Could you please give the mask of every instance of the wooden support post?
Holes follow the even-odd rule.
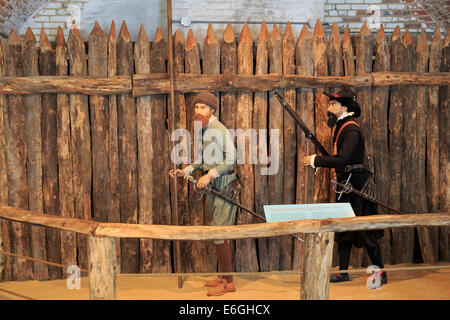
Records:
[[[88,244],[89,276],[89,290],[90,300],[116,300],[116,274],[117,266],[116,243],[115,238],[90,236]]]
[[[329,283],[330,271],[332,263],[332,259],[334,240],[334,232],[320,232],[318,233],[307,233],[305,239],[305,254],[303,272],[301,279],[301,287],[300,298],[303,300],[329,300]]]

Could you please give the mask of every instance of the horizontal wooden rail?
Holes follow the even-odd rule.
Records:
[[[395,215],[378,215],[349,218],[314,220],[302,220],[287,222],[263,223],[227,226],[180,226],[113,223],[106,223],[61,217],[54,215],[38,213],[6,206],[0,206],[0,218],[39,225],[91,235],[121,238],[146,238],[168,240],[207,240],[238,239],[268,237],[300,233],[336,232],[422,226],[439,226],[450,225],[450,214],[438,214],[432,213]]]
[[[244,75],[222,74],[211,75],[203,74],[177,74],[174,81],[174,92],[182,93],[210,91],[233,92],[231,91],[252,92],[268,91],[277,88],[283,89],[292,88],[311,88],[345,86],[360,87],[406,85],[435,86],[450,85],[450,73],[425,73],[387,72],[377,72],[352,76],[315,76],[275,74],[261,75]],[[42,76],[20,77],[0,77],[0,94],[19,95],[50,93],[83,94],[88,95],[110,95],[131,93],[135,96],[170,93],[170,81],[168,73],[154,73],[150,74],[127,76],[116,76],[108,78],[102,78],[86,76]]]

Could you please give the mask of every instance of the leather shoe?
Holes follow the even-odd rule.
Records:
[[[231,292],[235,292],[235,287],[234,282],[229,283],[225,282],[223,282],[217,286],[212,290],[207,292],[207,296],[220,296],[225,294],[226,293]]]

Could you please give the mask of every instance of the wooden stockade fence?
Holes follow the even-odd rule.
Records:
[[[280,171],[274,176],[260,176],[261,165],[238,165],[245,187],[241,195],[241,203],[261,213],[264,204],[327,202],[333,200],[329,170],[321,169],[315,176],[312,169],[301,166],[301,157],[315,152],[270,91],[276,88],[283,89],[286,100],[325,146],[331,147],[331,132],[325,123],[327,99],[321,92],[338,89],[346,84],[355,88],[362,108],[361,123],[367,142],[368,164],[374,172],[378,198],[406,213],[427,212],[449,212],[448,126],[449,34],[444,38],[437,28],[429,45],[424,33],[414,37],[407,31],[402,35],[398,27],[390,37],[380,29],[375,37],[365,24],[358,35],[351,36],[348,27],[342,38],[335,24],[328,40],[318,20],[313,33],[305,26],[296,40],[288,23],[282,36],[276,26],[269,32],[264,22],[256,44],[245,24],[237,42],[235,32],[229,24],[220,41],[210,26],[201,49],[195,42],[193,32],[189,31],[186,41],[178,30],[174,33],[175,101],[175,128],[186,128],[192,131],[192,96],[202,90],[216,91],[221,103],[218,117],[229,128],[280,129]],[[55,46],[49,43],[43,30],[38,47],[32,32],[28,31],[22,42],[12,30],[7,40],[0,38],[0,204],[72,218],[112,223],[203,226],[210,223],[208,208],[187,182],[178,182],[178,222],[173,219],[168,171],[170,167],[170,109],[166,106],[170,85],[167,69],[167,42],[159,28],[151,43],[143,27],[133,44],[124,21],[117,38],[114,21],[107,36],[96,23],[88,39],[88,51],[77,29],[72,29],[66,41],[60,28]],[[87,236],[68,230],[57,231],[43,227],[2,220],[3,250],[67,265],[77,264],[82,268],[88,268]],[[448,226],[398,229],[387,229],[381,243],[385,263],[411,263],[418,244],[424,262],[449,261]],[[264,271],[299,269],[304,245],[286,236],[236,240],[235,271]],[[173,272],[173,249],[171,241],[136,237],[121,238],[116,248],[119,271],[126,273]],[[180,272],[216,272],[216,258],[211,242],[181,241],[182,266]],[[27,280],[38,274],[40,279],[55,279],[63,276],[62,270],[5,256],[0,274],[4,280]],[[369,264],[364,251],[353,249],[351,264],[356,267]],[[239,225],[257,222],[241,212],[237,221]]]

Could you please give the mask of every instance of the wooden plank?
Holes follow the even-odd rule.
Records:
[[[8,204],[8,182],[7,169],[6,150],[5,133],[4,112],[6,112],[7,104],[7,97],[3,95],[0,95],[0,202],[3,206]],[[10,253],[10,243],[9,224],[7,220],[0,219],[0,250],[9,251]],[[11,268],[11,260],[10,256],[2,255],[0,258],[0,281],[9,281],[12,279]],[[0,76],[5,76],[5,67],[6,41],[2,38],[0,41]]]
[[[152,128],[153,124],[152,119],[153,114],[150,96],[137,97],[137,136],[138,174],[138,194],[139,210],[138,221],[142,224],[153,224],[153,164],[154,156],[153,149]],[[134,50],[135,70],[136,74],[141,74],[150,73],[150,44],[143,25],[141,25],[138,36],[135,43]],[[151,239],[140,239],[140,273],[151,273],[152,269],[153,243]],[[154,109],[157,113],[159,109]]]
[[[43,94],[41,99],[42,101],[42,129],[42,175],[43,197],[43,209],[45,213],[58,214],[60,213],[59,205],[58,174],[57,130],[57,102],[55,94]],[[40,55],[39,60],[40,74],[45,75],[56,75],[56,58],[55,54],[43,28],[40,37]],[[57,263],[61,263],[61,239],[59,230],[50,229],[46,229],[47,253],[48,261]],[[63,269],[49,266],[48,271],[50,279],[56,279],[61,278]]]
[[[404,103],[403,107],[405,112],[403,118],[403,145],[401,181],[401,188],[400,192],[401,198],[401,211],[407,213],[414,213],[416,209],[418,199],[415,195],[417,183],[417,176],[413,169],[413,163],[417,163],[416,142],[417,100],[417,91],[410,86],[404,86]],[[406,263],[413,262],[414,248],[414,229],[404,229],[400,231],[403,233],[403,245],[404,249],[401,252],[402,256],[401,260]],[[404,71],[414,71],[415,67],[415,63],[414,48],[411,35],[407,28],[404,37],[405,57],[404,66]]]
[[[206,36],[203,43],[202,50],[202,74],[220,74],[220,44],[215,35],[211,24],[209,24]],[[205,265],[207,272],[216,272],[218,264],[217,263],[217,258],[213,242],[206,242],[205,245],[206,246],[204,254],[205,258]],[[211,225],[212,219],[206,199],[204,207],[205,213],[205,218],[204,225]],[[220,118],[219,109],[215,115]],[[218,101],[220,101],[219,93],[214,94],[218,97]]]
[[[309,143],[305,136],[303,131],[297,129],[297,173],[296,196],[296,203],[312,203],[314,199],[314,171],[302,165],[302,157],[315,153],[312,149],[313,145]],[[312,35],[305,24],[301,31],[296,47],[296,74],[312,76],[314,72],[313,53],[313,40]],[[297,89],[297,106],[296,111],[300,118],[311,131],[315,133],[314,116],[314,91],[310,88]],[[295,241],[293,269],[298,269],[303,265],[302,260],[305,251],[303,243]],[[304,234],[299,236],[304,239]]]
[[[417,159],[414,159],[412,165],[412,172],[415,176],[416,185],[426,185],[425,172],[425,167],[426,151],[427,103],[426,87],[416,87],[417,94],[416,105],[417,105],[416,114],[416,138],[415,151],[417,154]],[[423,260],[426,263],[434,264],[438,258],[434,255],[434,251],[430,230],[425,227],[417,227],[417,233]],[[428,72],[429,48],[424,30],[422,29],[416,48],[416,71],[423,72]],[[422,212],[427,210],[426,196],[426,192],[416,192],[412,191],[411,196],[415,197],[415,207],[416,212]]]
[[[56,118],[57,136],[58,181],[59,205],[59,211],[61,216],[67,218],[75,218],[74,189],[73,182],[73,169],[71,145],[70,114],[70,107],[69,96],[66,94],[57,94],[57,114]],[[61,263],[67,265],[77,265],[77,256],[76,233],[68,231],[61,231]],[[56,46],[56,74],[60,76],[65,76],[68,72],[67,49],[62,28],[58,28]]]
[[[330,150],[331,146],[331,130],[327,125],[327,118],[328,98],[322,94],[323,89],[315,89],[315,120],[316,136],[318,140],[326,149]],[[324,33],[320,19],[317,19],[313,36],[314,76],[328,76],[327,44],[326,37]],[[329,194],[330,186],[329,175],[330,169],[322,168],[315,173],[315,186],[314,203],[321,203],[329,201]]]
[[[119,173],[118,137],[118,121],[117,98],[116,94],[108,97],[108,106],[109,116],[108,135],[109,139],[108,146],[108,150],[109,166],[110,170],[109,174],[110,190],[111,194],[110,201],[110,213],[108,219],[109,222],[120,222],[120,206]],[[108,77],[115,77],[117,73],[117,46],[115,22],[112,20],[108,41],[108,61],[107,65],[108,71]],[[117,267],[119,271],[121,269],[120,239],[116,239],[117,261]]]
[[[89,235],[112,237],[132,238],[137,237],[158,239],[195,240],[240,239],[260,237],[269,237],[301,232],[307,233],[352,231],[359,230],[371,230],[391,228],[399,228],[419,226],[450,226],[450,215],[441,213],[428,213],[393,215],[375,215],[345,218],[314,220],[302,220],[261,224],[252,224],[232,226],[190,226],[152,225],[121,223],[104,223],[80,219],[66,218],[59,216],[34,212],[9,206],[0,206],[0,217],[5,219],[73,231]]]
[[[305,262],[301,279],[300,300],[329,300],[329,280],[332,261],[334,238],[334,232],[323,232],[321,233],[306,234],[305,245],[306,252],[305,257]]]
[[[217,75],[196,75],[180,74],[175,77],[175,91],[183,93],[207,91],[220,91],[227,92],[242,91],[246,92],[259,91],[269,91],[275,88],[321,88],[341,86],[362,87],[403,85],[426,86],[446,85],[450,83],[449,72],[439,73],[377,72],[366,74],[359,74],[351,77],[345,76],[338,77],[328,76],[308,76],[275,74],[262,76],[225,74]],[[0,94],[24,95],[46,93],[64,93],[94,95],[112,95],[132,92],[136,96],[165,93],[169,93],[170,89],[169,77],[167,73],[156,73],[151,75],[116,76],[109,78],[94,78],[87,76],[72,76],[68,77],[60,76],[10,77],[0,77]]]
[[[200,56],[198,47],[195,41],[192,29],[189,29],[188,36],[185,45],[185,72],[188,74],[200,74],[201,72]],[[201,243],[187,243],[188,252],[185,258],[186,267],[189,272],[201,272],[206,268],[203,254],[205,245]],[[203,201],[199,201],[199,195],[194,190],[192,184],[189,184],[189,220],[188,225],[202,225],[204,222],[204,214]],[[195,95],[191,94],[186,95],[187,127],[189,128],[191,136],[191,156],[190,163],[196,161],[195,154],[199,150],[195,150],[194,138],[194,125],[193,121],[194,111],[194,106],[192,105],[192,101]],[[202,174],[200,170],[194,173],[194,176],[197,180]],[[201,148],[201,144],[199,144],[199,148]]]
[[[87,235],[92,234],[99,223],[92,221],[87,221],[83,219],[63,217],[58,215],[50,214],[44,214],[10,206],[0,206],[0,216],[11,221],[21,221],[30,224],[49,227],[67,231],[71,231]]]
[[[178,204],[178,221],[173,221],[173,224],[178,225],[189,225],[189,208],[188,185],[188,181],[184,180],[180,180],[177,182]],[[183,36],[179,30],[176,30],[173,41],[174,45],[174,68],[176,73],[184,73],[184,62],[185,58],[184,56],[185,42]],[[174,115],[175,121],[175,129],[188,129],[187,124],[187,113],[186,100],[184,94],[175,94],[175,109],[177,110]],[[189,248],[185,242],[180,242],[180,253],[181,257],[185,257]],[[182,145],[184,150],[188,150],[188,143],[191,143],[185,135],[180,142]],[[187,272],[186,266],[184,260],[179,267],[180,272]],[[187,164],[189,161],[187,154],[183,154],[183,165]]]
[[[295,189],[296,185],[296,159],[297,155],[296,131],[296,123],[292,116],[285,110],[283,112],[283,133],[284,149],[283,186],[282,203],[289,204],[295,203],[296,191]],[[283,74],[295,74],[295,46],[292,28],[288,21],[282,40],[282,60]],[[281,270],[292,270],[293,264],[293,238],[289,236],[285,236],[280,239],[281,254],[280,265]],[[284,98],[286,102],[296,110],[296,93],[295,89],[284,90]]]
[[[109,122],[108,115],[108,98],[98,95],[89,96],[91,130],[92,152],[92,198],[93,216],[96,221],[107,222],[110,211],[110,200],[111,196],[109,178],[108,143],[108,126]],[[88,57],[89,61],[88,70],[89,75],[95,77],[107,77],[107,37],[101,28],[97,20],[88,38]]]
[[[25,110],[23,96],[8,96],[8,103],[4,115],[5,130],[6,156],[8,171],[8,205],[19,208],[28,209],[28,190],[26,169],[27,153],[25,130]],[[5,65],[6,76],[23,76],[22,53],[21,43],[14,29],[12,29],[8,38]],[[10,229],[11,237],[11,252],[27,256],[31,256],[30,226],[21,223],[13,222]],[[13,280],[28,280],[32,278],[32,262],[21,259],[14,258],[12,261],[12,272]]]
[[[117,76],[110,78],[95,78],[88,76],[44,76],[22,77],[6,77],[0,78],[0,94],[9,94],[24,95],[44,93],[68,93],[75,94],[98,95],[106,95],[128,93],[132,91],[132,76],[128,75],[126,76]]]
[[[268,96],[266,92],[255,92],[254,97],[253,128],[259,133],[258,144],[258,162],[254,167],[255,180],[254,189],[255,212],[264,213],[264,205],[269,204],[268,175],[263,173],[263,168],[267,168],[270,164],[267,164],[269,158],[268,152],[267,135],[261,135],[260,130],[267,133]],[[255,75],[262,75],[268,73],[268,48],[269,34],[264,20],[261,27],[257,45],[255,68]],[[268,250],[269,238],[258,238],[258,250],[260,270],[264,272],[270,271],[269,262],[269,255]]]
[[[372,108],[373,123],[372,127],[373,133],[374,155],[374,178],[376,186],[376,197],[382,201],[387,202],[389,197],[389,183],[390,179],[389,174],[388,134],[388,123],[389,87],[374,87],[372,93]],[[376,37],[375,48],[375,59],[373,69],[376,73],[390,70],[391,54],[390,49],[383,27],[381,26]],[[390,230],[386,229],[379,243],[383,260],[386,263],[390,263],[391,259]],[[379,213],[387,213],[387,210],[380,206],[377,207]]]
[[[223,35],[220,45],[221,55],[221,70],[222,74],[230,74],[232,75],[237,74],[237,48],[235,36],[234,32],[230,23],[228,23]],[[236,114],[235,110],[236,100],[236,92],[221,92],[221,102],[220,119],[223,124],[229,129],[235,129],[236,125]]]
[[[118,135],[119,177],[120,211],[120,221],[125,223],[136,224],[138,212],[137,177],[137,146],[136,115],[136,106],[133,97],[128,93],[119,96],[117,105],[118,113]],[[117,43],[117,75],[130,75],[134,73],[133,56],[133,47],[125,21],[122,24]],[[139,272],[139,239],[121,239],[121,271],[125,273],[135,273]]]
[[[169,178],[168,174],[169,170],[169,152],[168,133],[166,127],[160,124],[167,122],[166,105],[166,95],[156,95],[152,97],[152,110],[156,110],[153,114],[152,121],[153,152],[159,156],[153,158],[153,182],[154,186],[153,193],[153,223],[158,224],[171,224],[171,210],[170,199]],[[151,46],[150,57],[150,68],[151,72],[166,72],[166,45],[162,31],[159,27]],[[172,272],[171,260],[170,243],[161,241],[153,241],[154,251],[152,272]]]
[[[440,155],[439,130],[439,86],[432,86],[428,88],[428,101],[429,101],[427,113],[427,144],[426,183],[428,212],[439,212],[440,185]],[[436,72],[440,71],[442,62],[442,54],[443,40],[439,28],[436,28],[433,37],[430,48],[429,67],[429,72]],[[439,256],[439,228],[431,228],[431,234],[435,256]]]
[[[450,117],[448,104],[449,98],[449,85],[440,88],[440,134],[439,138],[440,144],[440,161],[441,165],[440,176],[440,188],[441,192],[440,199],[441,212],[445,213],[450,211],[450,192],[449,181],[450,177],[449,150],[449,146],[448,141],[450,141],[449,126],[449,121]],[[450,243],[449,239],[450,235],[450,227],[439,227],[439,259],[443,261],[450,261]],[[442,51],[442,57],[441,72],[446,72],[450,71],[450,32],[447,32]]]
[[[254,173],[253,166],[250,162],[250,154],[246,154],[244,159],[242,159],[244,163],[240,163],[239,158],[237,161],[242,186],[240,196],[240,203],[247,208],[254,209]],[[236,241],[235,261],[237,272],[244,271],[259,271],[256,250],[256,242],[252,239],[250,240]],[[248,75],[253,74],[253,41],[247,24],[244,24],[239,37],[238,46],[238,73]],[[237,92],[236,120],[236,129],[240,129],[244,132],[252,128],[253,94],[249,93]],[[253,216],[238,210],[237,220],[237,224],[244,224],[253,222]],[[243,140],[245,146],[251,145],[250,136],[246,135]],[[239,135],[236,139],[240,140]]]
[[[450,216],[447,214],[408,214],[406,215],[384,215],[362,216],[353,218],[314,220],[302,220],[287,222],[281,222],[262,224],[251,224],[231,226],[175,226],[155,225],[98,223],[94,235],[100,236],[132,238],[133,237],[144,237],[156,239],[191,240],[246,239],[260,237],[271,237],[295,233],[341,232],[344,231],[371,230],[391,228],[398,228],[420,226],[427,226],[450,225]]]
[[[398,86],[390,87],[389,131],[389,162],[390,166],[389,175],[390,179],[389,188],[389,205],[395,208],[400,208],[401,200],[400,192],[401,188],[401,170],[403,149],[402,145],[403,129],[403,117],[404,113],[403,100],[403,88]],[[391,37],[391,70],[399,72],[404,70],[405,54],[405,48],[403,44],[402,34],[399,27],[397,27]],[[392,245],[391,250],[392,257],[391,262],[395,264],[402,262],[401,258],[403,247],[402,234],[401,230],[391,229],[391,241]]]
[[[77,94],[73,94],[69,96],[70,101],[71,137],[71,146],[73,165],[73,179],[75,211],[75,216],[82,219],[86,216],[91,218],[91,186],[92,182],[91,149],[91,142],[88,103],[88,96]],[[67,44],[70,64],[70,75],[87,75],[87,64],[85,46],[80,34],[79,30],[74,28],[70,30]],[[78,257],[78,265],[82,268],[87,269],[88,265],[87,256],[87,237],[84,235],[77,235]]]
[[[115,238],[99,237],[90,236],[88,245],[89,251],[89,294],[90,300],[116,300],[117,296],[116,289],[116,276],[117,268],[116,243]]]

